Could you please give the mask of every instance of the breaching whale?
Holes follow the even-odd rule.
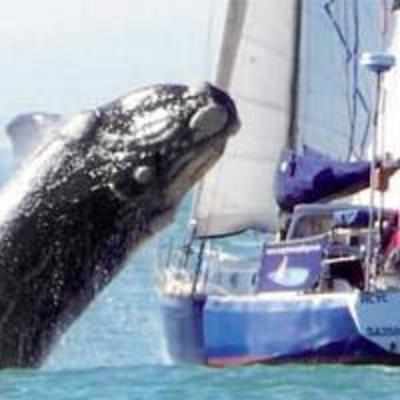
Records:
[[[178,204],[184,195],[193,185],[218,160],[224,149],[228,137],[237,130],[239,123],[234,103],[228,95],[211,85],[206,84],[196,87],[173,85],[156,85],[133,92],[99,108],[68,117],[54,118],[55,124],[45,124],[51,131],[22,163],[16,174],[0,193],[0,367],[38,367],[59,337],[122,267],[129,253],[171,221]],[[19,130],[14,123],[14,134]]]

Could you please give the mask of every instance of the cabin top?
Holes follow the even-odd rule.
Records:
[[[298,205],[291,216],[286,239],[299,239],[326,233],[335,228],[363,229],[368,228],[370,211],[368,206],[349,204],[317,204]],[[397,223],[397,219],[398,212],[394,210],[386,209],[382,211],[382,217],[384,224],[392,226]],[[379,211],[376,207],[374,211],[375,219],[378,215]]]

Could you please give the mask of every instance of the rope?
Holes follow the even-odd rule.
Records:
[[[332,10],[332,6],[336,3],[337,0],[328,0],[323,6],[335,30],[337,35],[345,50],[346,54],[346,62],[350,61],[352,57],[352,53],[345,36],[340,25],[336,19],[336,18]]]

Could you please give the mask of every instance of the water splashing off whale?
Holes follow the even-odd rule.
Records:
[[[220,157],[230,134],[237,130],[239,123],[234,103],[225,93],[210,85],[194,88],[176,85],[157,85],[133,92],[93,111],[89,111],[69,117],[51,116],[51,121],[46,118],[46,114],[34,114],[16,118],[8,126],[8,133],[13,138],[23,135],[22,129],[34,117],[39,123],[35,129],[39,131],[45,126],[46,134],[41,133],[40,143],[23,162],[16,176],[1,193],[0,222],[0,367],[39,366],[57,339],[122,267],[128,253],[171,221],[178,204],[184,195]]]

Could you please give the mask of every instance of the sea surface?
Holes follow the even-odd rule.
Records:
[[[264,366],[224,369],[217,369],[186,365],[174,365],[166,354],[155,285],[155,265],[157,261],[157,248],[161,241],[180,240],[190,211],[190,199],[186,199],[178,215],[177,222],[160,236],[149,243],[131,259],[126,268],[98,298],[80,320],[75,323],[57,346],[44,366],[37,370],[5,370],[0,372],[0,400],[91,399],[150,399],[154,400],[175,399],[239,399],[243,400],[260,399],[350,399],[354,400],[377,399],[400,399],[400,369],[379,366],[359,367],[329,366],[305,366],[293,365],[268,367]],[[5,176],[11,171],[10,160],[3,157],[0,162],[0,169]]]

